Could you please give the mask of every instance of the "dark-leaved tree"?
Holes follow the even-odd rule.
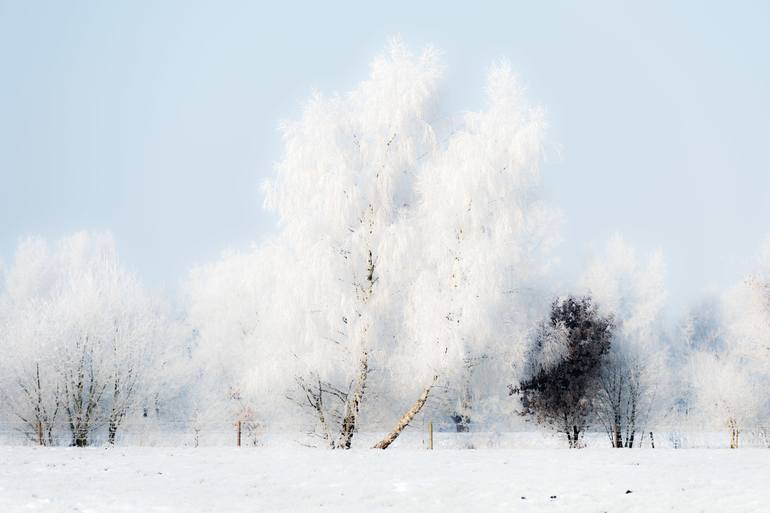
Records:
[[[610,348],[613,329],[613,317],[600,315],[590,297],[568,297],[552,303],[550,316],[541,325],[534,339],[527,362],[528,368],[527,376],[518,387],[510,386],[510,394],[519,396],[525,413],[535,416],[538,422],[548,424],[567,435],[570,448],[578,447],[580,439],[594,412],[594,402],[598,392],[601,369]]]

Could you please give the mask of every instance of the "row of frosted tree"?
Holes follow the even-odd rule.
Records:
[[[169,429],[194,430],[209,421],[244,422],[268,431],[312,434],[312,444],[330,448],[353,448],[358,432],[377,433],[375,448],[387,448],[420,415],[450,423],[456,431],[549,427],[563,434],[571,447],[579,447],[585,430],[602,430],[613,447],[637,447],[642,433],[674,429],[723,430],[737,447],[741,432],[770,421],[770,245],[758,256],[754,272],[730,289],[703,299],[682,316],[667,314],[662,253],[640,255],[618,236],[584,262],[576,276],[564,283],[554,277],[561,213],[542,198],[541,163],[549,156],[543,110],[530,104],[506,63],[493,66],[487,78],[485,108],[456,114],[444,110],[441,54],[429,48],[415,55],[397,41],[372,63],[369,77],[348,94],[312,96],[299,119],[282,125],[285,150],[272,179],[264,184],[265,207],[277,217],[279,227],[266,241],[247,250],[225,252],[218,261],[194,268],[173,295],[150,292],[120,261],[110,235],[78,233],[51,244],[35,237],[20,242],[14,259],[0,271],[0,425],[17,428],[37,444],[119,443],[126,425],[152,420]]]

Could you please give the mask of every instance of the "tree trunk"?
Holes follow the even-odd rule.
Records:
[[[730,449],[738,448],[739,438],[739,433],[737,423],[732,417],[728,422],[728,426],[730,430]]]
[[[108,442],[110,445],[114,445],[117,431],[121,416],[120,407],[120,382],[116,375],[113,384],[113,389],[112,408],[110,414],[108,425]]]
[[[115,444],[116,434],[118,430],[118,423],[114,420],[110,420],[108,427],[108,444],[113,445]]]
[[[625,447],[629,448],[633,448],[636,427],[637,405],[637,393],[636,388],[631,388],[629,392],[631,405],[627,419],[626,438]]]
[[[79,447],[88,447],[88,430],[78,427],[73,430],[73,437],[72,446]]]
[[[567,434],[570,448],[578,448],[578,446],[580,435],[580,429],[577,425],[573,425],[572,428],[567,430]]]
[[[365,350],[361,355],[359,374],[356,380],[355,387],[352,395],[347,402],[346,413],[341,426],[339,438],[336,447],[344,449],[350,449],[352,444],[352,439],[355,432],[360,405],[365,390],[366,380],[369,372],[368,365],[368,354]]]
[[[612,444],[614,448],[623,448],[622,433],[622,419],[621,415],[622,393],[625,387],[622,379],[618,379],[617,394],[616,402],[614,406],[613,425],[613,439]]]
[[[426,386],[421,395],[408,411],[403,415],[399,421],[389,433],[379,442],[372,448],[381,449],[386,449],[389,445],[393,443],[403,430],[420,411],[426,402],[433,387],[438,378],[437,374],[433,378],[430,385]]]

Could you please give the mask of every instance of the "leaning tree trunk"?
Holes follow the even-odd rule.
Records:
[[[386,449],[389,445],[393,443],[403,430],[421,410],[425,404],[434,385],[438,378],[438,376],[434,376],[429,386],[426,386],[421,395],[408,411],[403,415],[399,421],[389,433],[379,442],[373,446],[373,448],[380,449]]]

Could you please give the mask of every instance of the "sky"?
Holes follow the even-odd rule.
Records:
[[[214,260],[224,248],[244,248],[275,231],[275,219],[263,210],[259,186],[282,155],[278,123],[297,117],[312,91],[349,91],[368,74],[368,63],[396,34],[415,50],[431,43],[445,52],[447,110],[482,108],[484,75],[492,62],[506,57],[527,88],[531,99],[546,109],[554,151],[543,169],[545,194],[564,214],[559,272],[569,277],[616,232],[641,251],[663,250],[670,301],[681,306],[740,279],[770,230],[770,3],[762,2],[577,1],[573,2],[320,2],[57,2],[0,0],[0,260],[9,261],[19,240],[33,234],[55,239],[78,230],[112,231],[124,263],[154,287],[174,288],[193,266]]]

